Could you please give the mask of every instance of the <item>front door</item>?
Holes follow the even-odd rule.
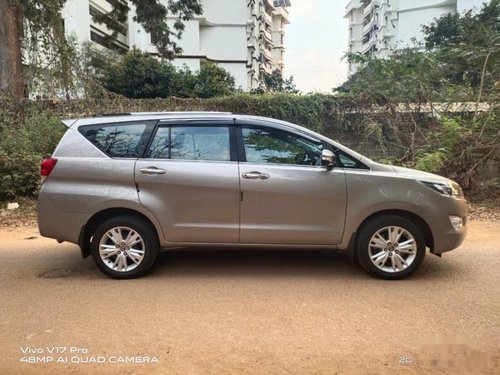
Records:
[[[321,165],[321,153],[323,146],[321,142],[308,136],[278,128],[259,124],[242,123],[240,145],[245,153],[239,157],[245,161],[240,161],[241,205],[240,230],[240,243],[322,245],[334,245],[341,242],[344,228],[346,209],[346,181],[344,172],[341,168],[328,169]]]

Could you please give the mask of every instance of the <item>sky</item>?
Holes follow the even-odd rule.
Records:
[[[347,50],[348,38],[348,20],[343,18],[344,10],[349,0],[291,0],[292,7],[288,8],[290,15],[290,23],[286,28],[285,44],[286,48],[285,76],[293,75],[297,87],[304,93],[311,92],[331,92],[332,88],[342,83],[347,77],[347,63],[340,60]]]

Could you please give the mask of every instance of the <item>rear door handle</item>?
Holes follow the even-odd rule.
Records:
[[[242,176],[243,178],[248,179],[260,179],[262,180],[269,179],[269,175],[267,174],[261,173],[257,171],[253,171],[251,172],[243,173]]]
[[[140,171],[142,174],[149,175],[161,175],[166,173],[166,170],[155,167],[148,167],[146,168],[141,168]]]

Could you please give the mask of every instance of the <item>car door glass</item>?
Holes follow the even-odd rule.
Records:
[[[173,126],[171,127],[160,127],[152,141],[148,155],[151,158],[193,160],[222,161],[230,161],[230,151],[229,128],[224,126]]]
[[[169,147],[170,127],[159,127],[153,139],[149,149],[148,156],[149,158],[162,159],[169,159]]]
[[[245,127],[242,129],[243,139],[247,162],[262,163],[269,163],[318,166],[321,165],[321,154],[323,147],[321,143],[284,131],[268,128],[261,128]]]

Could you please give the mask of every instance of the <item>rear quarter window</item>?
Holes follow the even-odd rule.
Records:
[[[96,147],[110,157],[135,158],[141,157],[143,154],[152,130],[154,126],[154,122],[140,122],[142,123],[109,124],[89,125],[80,127],[79,132]]]

